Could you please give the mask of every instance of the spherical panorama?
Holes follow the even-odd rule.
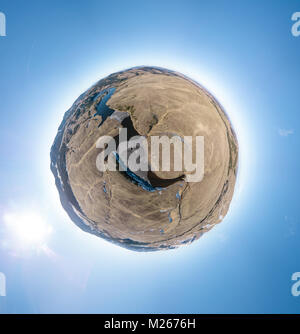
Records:
[[[191,243],[221,221],[226,215],[233,195],[236,179],[238,155],[238,143],[229,119],[216,99],[200,85],[180,73],[157,67],[136,67],[110,75],[99,81],[78,98],[65,114],[51,149],[51,167],[60,196],[62,205],[75,224],[85,231],[132,250],[149,251],[175,248],[181,245]]]

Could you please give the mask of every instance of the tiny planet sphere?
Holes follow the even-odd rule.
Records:
[[[222,221],[228,210],[234,191],[237,173],[238,155],[238,145],[235,133],[228,117],[216,99],[205,89],[196,82],[177,72],[157,67],[136,67],[123,71],[114,73],[99,81],[79,97],[65,114],[51,149],[51,167],[62,205],[73,222],[83,230],[120,246],[137,251],[151,251],[172,249],[195,241],[214,226]],[[120,145],[120,129],[126,129],[128,139],[141,135],[149,144],[154,136],[171,138],[176,136],[184,141],[186,136],[203,138],[203,176],[197,181],[193,181],[188,177],[193,173],[187,169],[177,170],[172,163],[169,171],[160,170],[151,166],[151,154],[149,154],[149,171],[133,171],[128,168],[119,168],[115,170],[99,170],[96,161],[103,149],[99,148],[97,141],[104,136],[110,136]],[[116,165],[121,167],[124,163],[117,152],[112,150]],[[195,160],[197,152],[193,147],[192,152]]]

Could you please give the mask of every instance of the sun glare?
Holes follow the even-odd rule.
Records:
[[[6,213],[3,217],[6,229],[9,233],[9,237],[15,244],[21,248],[32,248],[36,250],[44,248],[49,235],[51,234],[52,230],[51,226],[49,225],[39,213],[32,211],[25,211],[23,212],[16,212]]]

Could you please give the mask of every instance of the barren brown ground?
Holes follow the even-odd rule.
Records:
[[[236,177],[238,152],[238,144],[229,120],[219,104],[205,89],[179,73],[158,68],[140,67],[113,74],[97,83],[75,102],[71,109],[67,112],[61,125],[51,151],[51,167],[56,179],[56,184],[60,193],[62,204],[76,224],[86,231],[97,235],[123,246],[137,250],[155,250],[172,248],[194,241],[221,221],[227,212],[233,195]],[[95,144],[98,138],[103,135],[117,136],[121,123],[114,117],[107,117],[100,127],[101,116],[95,115],[97,105],[104,96],[96,96],[100,92],[113,86],[116,90],[107,102],[107,106],[116,111],[129,115],[135,129],[139,134],[149,138],[154,135],[175,134],[182,136],[204,136],[205,175],[201,182],[188,183],[184,180],[178,180],[161,191],[149,192],[128,180],[122,173],[109,171],[102,173],[96,167],[96,158],[99,152]],[[176,177],[181,173],[156,172],[156,176],[163,179],[171,179]]]

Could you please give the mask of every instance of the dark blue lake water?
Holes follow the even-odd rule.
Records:
[[[98,112],[94,114],[94,116],[99,115],[102,117],[101,123],[98,125],[101,126],[106,119],[113,114],[115,110],[114,110],[110,108],[106,105],[107,102],[115,91],[117,89],[113,88],[109,88],[109,89],[102,90],[95,98],[96,100],[99,96],[104,95],[99,103],[96,107],[97,111]]]

